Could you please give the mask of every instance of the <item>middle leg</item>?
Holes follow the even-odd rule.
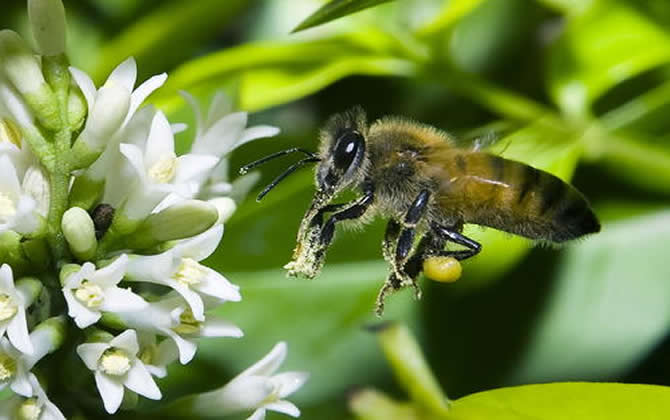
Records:
[[[410,286],[414,287],[417,298],[419,298],[421,293],[419,288],[415,281],[416,275],[410,276],[406,271],[405,266],[408,261],[408,257],[413,246],[416,233],[417,226],[425,214],[429,203],[430,193],[428,190],[422,190],[417,196],[406,213],[402,222],[391,220],[387,226],[383,247],[383,251],[384,257],[390,264],[391,271],[377,298],[377,308],[376,312],[379,316],[383,313],[385,297],[392,292],[405,287]],[[419,248],[423,247],[420,243]]]

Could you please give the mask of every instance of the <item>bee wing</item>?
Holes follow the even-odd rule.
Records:
[[[502,155],[509,145],[509,143],[501,140],[509,134],[518,128],[518,124],[508,121],[501,120],[464,132],[457,138],[456,142],[458,148],[474,151],[486,151],[498,155]]]

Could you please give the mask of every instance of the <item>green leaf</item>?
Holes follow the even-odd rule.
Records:
[[[297,42],[262,42],[231,48],[190,61],[177,68],[171,75],[166,85],[155,97],[153,103],[169,112],[183,104],[177,92],[184,89],[192,91],[204,86],[208,87],[234,79],[239,80],[240,101],[243,109],[258,109],[291,101],[317,91],[343,77],[356,74],[399,76],[409,76],[417,74],[416,65],[406,45],[387,33],[375,30],[368,30],[358,33],[341,35],[331,38]]]
[[[482,0],[450,0],[443,5],[438,13],[429,21],[420,27],[417,32],[417,35],[421,37],[427,37],[448,29],[454,24],[474,10],[478,6],[482,3]]]
[[[532,385],[497,389],[469,395],[454,402],[446,419],[453,420],[478,420],[485,419],[508,420],[528,420],[532,419],[553,420],[628,420],[633,419],[662,420],[670,417],[670,388],[661,386],[613,383],[552,383],[554,384]]]
[[[602,232],[566,250],[542,314],[537,321],[535,330],[530,336],[527,352],[516,366],[512,381],[516,383],[574,378],[597,379],[617,377],[626,373],[666,335],[670,326],[670,288],[667,283],[670,278],[670,267],[667,263],[667,244],[670,240],[670,211],[664,211],[640,217],[631,218],[605,225]]]
[[[357,12],[369,8],[392,1],[393,0],[333,0],[323,6],[303,21],[292,31],[293,33],[323,24],[331,21]]]
[[[219,32],[225,23],[236,16],[241,9],[247,4],[249,0],[228,0],[224,2],[217,0],[184,1],[161,2],[155,10],[127,27],[103,47],[101,59],[95,66],[92,76],[98,82],[103,81],[114,67],[129,56],[134,56],[137,60],[142,74],[149,74],[162,71],[192,55],[193,49],[198,47],[214,33]]]
[[[288,358],[282,370],[308,370],[311,374],[308,384],[295,395],[295,400],[311,404],[344,392],[354,384],[373,381],[387,374],[386,364],[374,336],[362,328],[365,324],[378,321],[373,312],[375,298],[387,274],[385,261],[364,263],[327,265],[320,277],[312,280],[286,278],[284,270],[278,267],[272,270],[247,273],[226,273],[226,277],[241,287],[244,302],[227,304],[214,311],[242,328],[247,338],[203,340],[199,345],[198,358],[209,363],[224,366],[232,372],[239,372],[257,360],[277,341],[286,340],[289,348]],[[419,306],[411,296],[411,292],[402,292],[388,303],[385,319],[400,318],[411,322]]]
[[[611,88],[625,80],[670,61],[670,37],[664,30],[623,2],[601,0],[585,13],[572,18],[560,38],[551,49],[547,77],[551,96],[565,114],[581,118],[588,115],[593,102]]]

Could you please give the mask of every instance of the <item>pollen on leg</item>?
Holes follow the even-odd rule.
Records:
[[[434,281],[448,283],[454,282],[459,279],[462,273],[462,268],[460,262],[452,256],[432,256],[423,261],[423,272],[426,277]]]

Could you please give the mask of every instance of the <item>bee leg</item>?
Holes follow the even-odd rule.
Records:
[[[395,274],[396,273],[391,273],[389,277],[381,288],[376,301],[376,308],[375,312],[378,317],[380,317],[383,315],[385,304],[385,300],[387,296],[395,291],[400,289],[403,287],[401,282]]]
[[[388,223],[386,228],[384,240],[382,244],[382,253],[384,258],[388,263],[392,264],[395,262],[394,258],[395,250],[398,238],[400,233],[401,227],[400,223],[393,219],[390,219]]]
[[[416,297],[420,299],[421,293],[418,285],[413,277],[408,275],[405,270],[405,265],[413,245],[416,232],[416,227],[419,222],[426,212],[430,196],[430,191],[426,190],[422,190],[417,196],[407,212],[403,224],[403,228],[400,233],[397,242],[394,269],[398,277],[400,277],[402,286],[412,286],[415,290]]]
[[[349,207],[332,215],[322,227],[319,240],[321,248],[327,248],[330,244],[333,238],[336,223],[344,220],[359,219],[372,204],[374,200],[374,195],[371,189],[366,194]]]
[[[288,270],[288,276],[296,276],[301,275],[310,278],[316,277],[322,265],[324,253],[320,249],[320,238],[325,213],[339,210],[346,207],[350,207],[356,204],[357,200],[345,203],[329,204],[319,209],[309,222],[303,221],[300,228],[295,249],[293,253],[292,260],[283,267]],[[310,217],[306,214],[305,218]]]
[[[317,228],[321,229],[323,225],[323,221],[325,213],[337,211],[348,206],[352,206],[356,201],[351,201],[353,202],[330,204],[325,206],[319,210],[310,223],[310,228]]]
[[[481,245],[477,242],[463,235],[457,230],[457,229],[435,224],[432,227],[434,233],[438,236],[446,241],[453,242],[469,249],[454,251],[443,250],[436,254],[442,256],[450,256],[455,258],[458,260],[463,260],[474,256],[479,253],[481,249]]]

